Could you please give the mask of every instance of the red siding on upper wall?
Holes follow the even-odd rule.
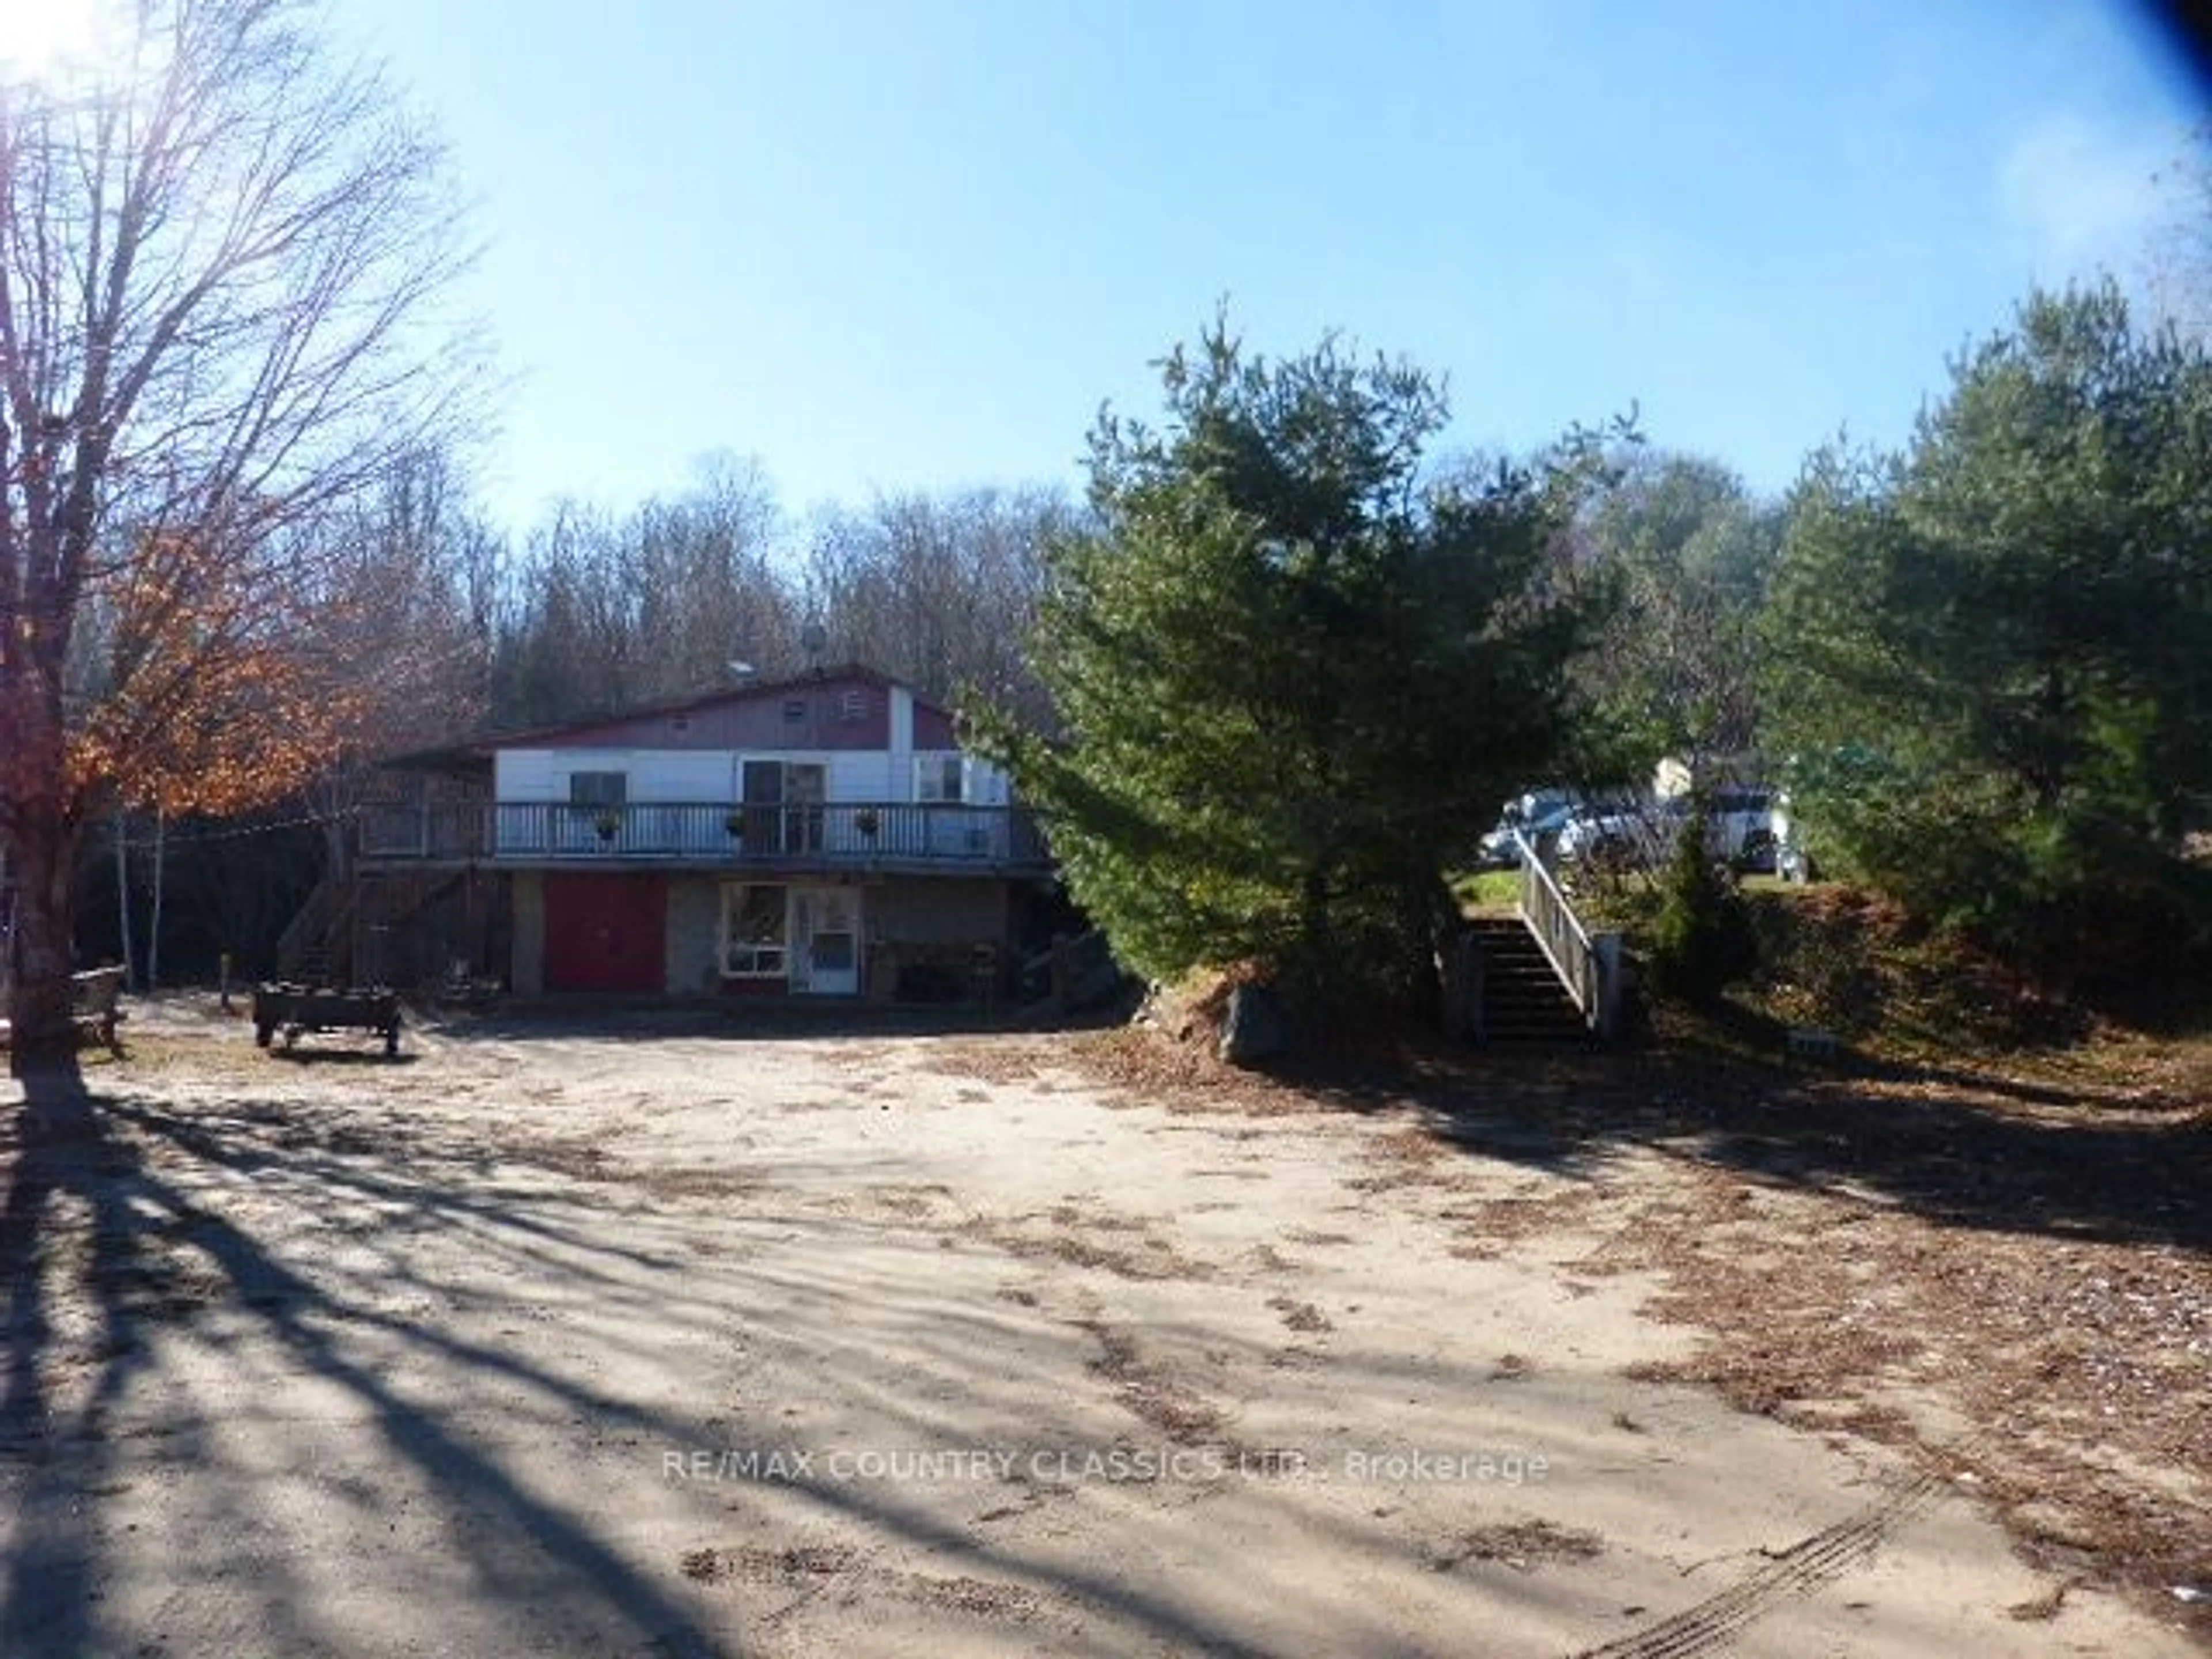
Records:
[[[870,674],[833,671],[826,675],[736,690],[720,696],[603,722],[500,739],[503,747],[747,750],[882,750],[890,747],[891,684]],[[915,744],[923,748],[951,747],[950,714],[915,701]]]
[[[914,747],[919,750],[946,750],[958,747],[955,734],[953,716],[943,709],[917,702],[915,708],[914,726]]]

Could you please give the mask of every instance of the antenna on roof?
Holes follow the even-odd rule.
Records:
[[[827,647],[829,636],[826,628],[818,618],[807,620],[800,631],[800,642],[807,655],[810,671],[818,675],[823,670],[823,658]]]

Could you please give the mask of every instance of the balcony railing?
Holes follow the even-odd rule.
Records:
[[[469,806],[365,808],[357,820],[357,853],[368,860],[472,860],[522,864],[615,862],[782,867],[967,867],[983,870],[1046,866],[1049,859],[1033,819],[1020,809],[935,803],[764,805],[700,803],[633,803],[617,806],[510,802]]]

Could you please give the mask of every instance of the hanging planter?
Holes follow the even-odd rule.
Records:
[[[612,812],[603,812],[594,821],[594,830],[601,842],[611,842],[620,829],[620,819]]]
[[[734,810],[726,814],[723,821],[723,827],[726,835],[733,841],[742,840],[744,830],[744,821],[743,814]]]
[[[863,808],[855,815],[854,824],[857,830],[863,838],[872,841],[878,832],[879,822],[877,811],[872,808]]]

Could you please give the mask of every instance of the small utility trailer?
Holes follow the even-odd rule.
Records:
[[[398,993],[386,988],[340,988],[282,982],[259,984],[252,997],[252,1016],[257,1045],[266,1049],[281,1030],[285,1048],[290,1049],[301,1035],[338,1030],[361,1030],[382,1035],[387,1057],[398,1056],[402,1021]]]

